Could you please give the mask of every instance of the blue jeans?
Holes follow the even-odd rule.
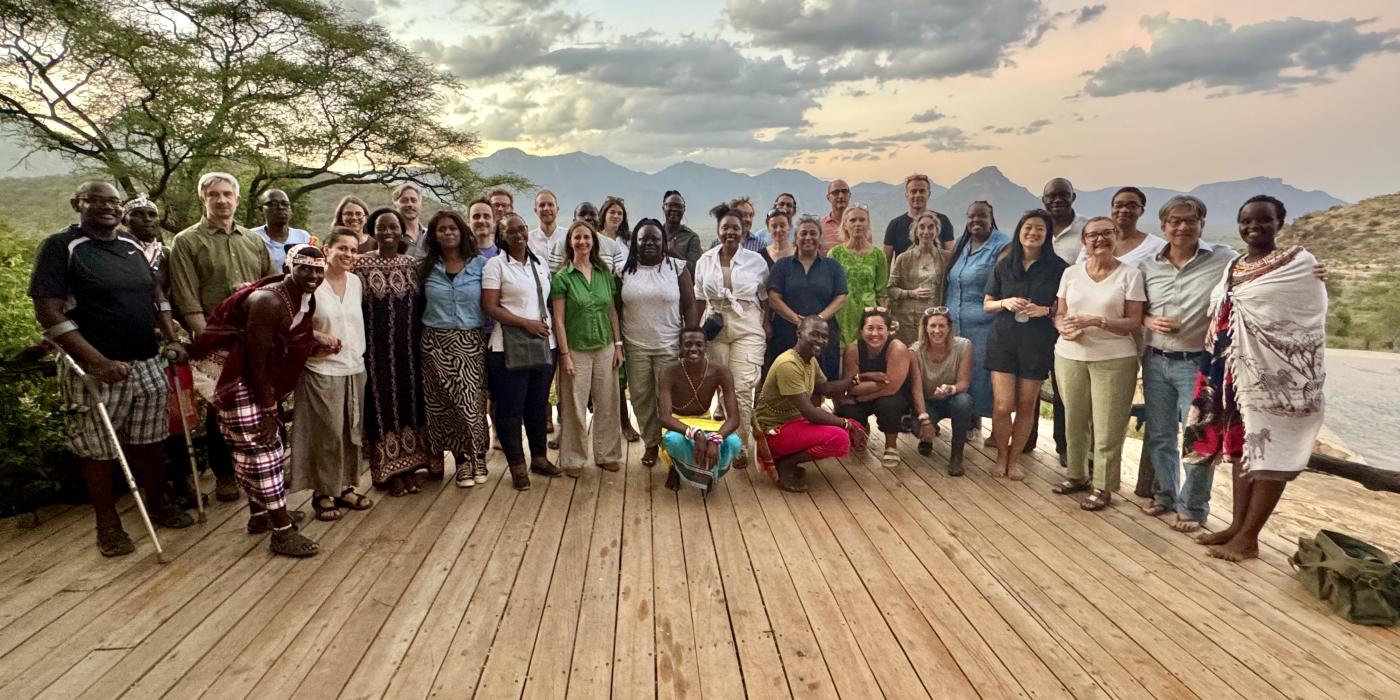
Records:
[[[1176,509],[1182,518],[1203,522],[1208,515],[1214,471],[1211,466],[1186,464],[1184,480],[1179,477],[1182,468],[1178,443],[1181,425],[1189,411],[1199,367],[1197,361],[1186,359],[1168,359],[1149,350],[1144,353],[1142,369],[1146,427],[1145,447],[1152,460],[1157,482],[1153,500],[1158,504]]]
[[[965,442],[970,428],[974,409],[972,396],[968,393],[962,392],[940,399],[925,395],[926,408],[932,421],[936,425],[944,418],[949,418],[952,425],[950,439],[952,445],[956,446]]]

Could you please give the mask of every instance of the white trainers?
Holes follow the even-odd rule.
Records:
[[[474,468],[474,482],[477,484],[485,484],[489,474],[487,466],[485,464],[481,464]]]
[[[473,487],[478,482],[474,479],[472,468],[464,466],[457,469],[454,476],[455,483],[458,487],[467,488]]]

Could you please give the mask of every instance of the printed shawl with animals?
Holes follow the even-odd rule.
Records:
[[[1206,343],[1207,357],[1203,362],[1185,432],[1185,462],[1211,465],[1224,456],[1240,460],[1247,476],[1290,479],[1305,468],[1323,421],[1324,346],[1327,299],[1325,288],[1315,275],[1316,258],[1298,245],[1249,264],[1238,258],[1231,266],[1212,296],[1212,321]]]

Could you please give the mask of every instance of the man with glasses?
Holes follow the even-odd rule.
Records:
[[[840,229],[841,221],[845,210],[850,203],[851,193],[849,185],[843,179],[836,179],[829,184],[827,198],[831,208],[829,212],[823,215],[820,221],[823,232],[821,247],[821,251],[824,255],[832,248],[842,242],[842,235]]]
[[[928,210],[927,206],[931,195],[931,181],[927,175],[915,173],[905,177],[905,196],[909,211],[892,219],[887,226],[883,241],[883,248],[887,258],[892,264],[895,257],[909,248],[913,243],[911,230],[914,221]],[[949,218],[942,213],[934,212],[940,225],[939,242],[944,250],[951,251],[955,242],[954,228]]]
[[[1152,503],[1143,508],[1150,516],[1176,511],[1173,527],[1182,532],[1196,531],[1208,516],[1214,470],[1208,465],[1185,464],[1184,480],[1180,475],[1179,430],[1190,408],[1210,317],[1210,296],[1236,255],[1230,247],[1201,240],[1208,208],[1198,197],[1180,194],[1166,201],[1159,210],[1160,227],[1169,244],[1139,266],[1144,274],[1148,301],[1143,321],[1147,349],[1143,357],[1142,370],[1146,428],[1144,450],[1150,455],[1157,479]]]
[[[262,240],[234,222],[240,195],[238,179],[228,173],[209,172],[198,180],[197,191],[204,208],[204,215],[199,222],[176,235],[171,244],[169,264],[173,303],[193,337],[197,337],[204,332],[208,315],[233,292],[276,272],[269,250]],[[215,421],[215,411],[210,411],[206,422],[209,463],[217,478],[216,498],[225,502],[238,500],[240,493],[234,478],[231,452]]]
[[[513,195],[507,190],[503,188],[496,188],[491,190],[487,197],[490,206],[493,211],[495,220],[499,221],[503,220],[506,215],[514,212],[513,203]]]
[[[88,377],[79,377],[64,360],[59,362],[57,379],[65,407],[69,441],[82,466],[82,474],[96,517],[96,543],[103,556],[119,556],[135,551],[116,510],[113,471],[117,464],[118,446],[126,454],[136,480],[144,490],[152,522],[166,528],[185,528],[194,521],[173,503],[165,477],[166,461],[162,445],[168,434],[168,392],[161,361],[161,339],[177,361],[184,361],[185,349],[176,341],[171,309],[137,241],[117,234],[123,207],[115,187],[102,181],[82,184],[70,203],[80,222],[46,238],[39,248],[29,287],[36,318],[46,337],[82,366]],[[114,434],[109,435],[94,405],[100,401],[106,408]]]
[[[306,244],[311,242],[310,232],[290,226],[293,210],[293,206],[285,192],[279,189],[270,189],[259,195],[259,206],[263,213],[265,224],[249,230],[260,238],[268,250],[275,269],[280,271],[284,267],[287,245]]]

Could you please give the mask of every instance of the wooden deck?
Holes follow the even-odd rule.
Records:
[[[931,459],[908,449],[904,466],[886,471],[874,455],[822,463],[810,471],[810,494],[783,494],[752,470],[732,473],[705,502],[693,490],[676,495],[662,487],[664,472],[640,467],[636,445],[623,473],[589,471],[579,480],[536,478],[529,492],[512,491],[496,454],[491,483],[463,492],[450,484],[347,516],[338,524],[312,523],[305,529],[323,545],[320,556],[299,562],[269,555],[265,538],[245,535],[243,509],[217,504],[207,524],[162,535],[175,560],[160,566],[129,512],[137,555],[104,561],[92,544],[92,519],[87,508],[54,509],[34,530],[0,522],[0,698],[385,697],[837,697],[1400,698],[1400,630],[1356,627],[1330,615],[1289,576],[1287,539],[1326,523],[1396,551],[1400,497],[1368,493],[1332,478],[1306,475],[1290,488],[1260,560],[1237,565],[1207,559],[1201,547],[1121,499],[1103,514],[1086,513],[1048,489],[1060,474],[1052,452],[1040,451],[1028,482],[1018,484],[990,479],[986,454],[973,451],[966,479],[944,476],[945,442]],[[1217,506],[1229,503],[1226,479],[1217,479]]]

